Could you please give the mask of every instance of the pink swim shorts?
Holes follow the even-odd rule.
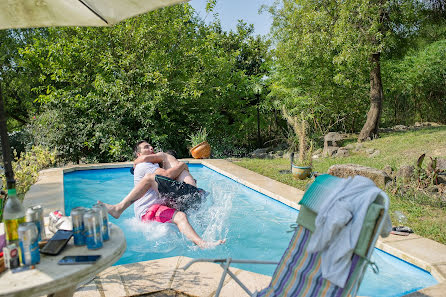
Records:
[[[170,224],[172,221],[172,219],[176,211],[176,209],[170,208],[164,205],[158,204],[154,204],[149,207],[146,213],[142,216],[141,221],[155,221],[163,223],[169,222]]]

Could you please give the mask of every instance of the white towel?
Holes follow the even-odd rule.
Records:
[[[333,190],[331,199],[326,199],[319,212],[316,218],[315,224],[316,228],[310,240],[306,251],[310,253],[322,251],[321,256],[321,262],[322,276],[334,284],[343,288],[346,282],[351,264],[351,260],[354,249],[357,243],[363,222],[369,206],[376,198],[379,194],[386,195],[370,179],[360,176],[341,180]],[[386,218],[386,225],[382,233],[387,236],[391,227],[390,218]]]

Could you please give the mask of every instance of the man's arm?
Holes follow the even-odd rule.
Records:
[[[143,155],[138,157],[134,162],[134,166],[135,166],[140,163],[146,162],[155,163],[162,163],[165,157],[165,153],[161,152],[158,153],[150,155]]]
[[[187,170],[188,170],[187,164],[183,162],[179,162],[179,164],[166,170],[162,168],[157,169],[154,173],[160,175],[173,179],[175,179],[180,175],[182,171]]]

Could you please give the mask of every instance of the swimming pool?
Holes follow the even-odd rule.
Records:
[[[202,208],[190,216],[191,224],[204,239],[211,240],[227,237],[227,243],[210,250],[200,250],[180,235],[174,226],[168,224],[150,223],[146,224],[136,221],[133,217],[133,206],[124,212],[120,219],[111,221],[125,230],[128,247],[124,255],[116,264],[124,264],[181,255],[196,258],[224,258],[229,256],[241,259],[274,260],[278,261],[286,248],[293,233],[287,233],[290,224],[294,223],[297,216],[297,211],[264,195],[242,185],[202,165],[192,164],[189,169],[198,182],[199,186],[210,192],[208,200]],[[64,177],[65,209],[67,214],[76,206],[91,206],[98,199],[108,203],[116,203],[130,191],[133,186],[133,177],[127,168],[108,169],[67,172]],[[358,295],[377,296],[401,296],[408,293],[437,283],[429,273],[377,249],[372,260],[378,263],[380,274],[375,276],[371,271],[367,271]],[[240,265],[239,268],[264,274],[271,275],[274,269],[273,265]]]

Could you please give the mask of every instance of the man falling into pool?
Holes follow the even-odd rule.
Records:
[[[200,191],[196,187],[195,180],[189,172],[186,164],[177,160],[174,156],[161,152],[155,154],[153,148],[147,141],[143,140],[138,142],[135,147],[135,154],[137,158],[134,162],[134,187],[130,193],[118,204],[112,205],[104,203],[108,210],[109,214],[115,218],[119,218],[123,211],[134,203],[135,216],[142,221],[155,221],[163,223],[172,223],[176,224],[180,232],[202,249],[222,244],[226,241],[224,240],[219,240],[212,242],[204,241],[196,232],[190,224],[186,214],[181,210],[165,205],[168,204],[160,193],[162,186],[163,192],[170,191],[165,187],[176,183],[180,186],[176,188],[186,189],[186,192],[195,194]],[[177,182],[173,181],[169,184],[168,179],[162,178],[165,177],[179,181]],[[175,189],[171,189],[170,194],[175,193]],[[162,163],[163,169],[158,165]]]

